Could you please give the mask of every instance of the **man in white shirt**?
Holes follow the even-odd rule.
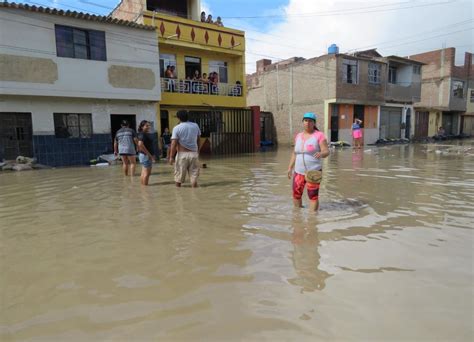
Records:
[[[199,143],[201,132],[198,125],[195,123],[188,121],[188,113],[186,110],[178,111],[177,116],[180,122],[173,130],[171,140],[170,157],[169,161],[170,165],[175,164],[175,182],[177,187],[181,187],[181,185],[185,180],[188,173],[191,181],[192,187],[197,187],[197,179],[199,175],[200,166],[199,165]],[[176,153],[176,161],[174,157]]]

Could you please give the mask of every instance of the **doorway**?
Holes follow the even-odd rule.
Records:
[[[335,142],[339,141],[339,105],[337,104],[331,104],[331,142]]]
[[[187,79],[189,77],[191,80],[194,76],[195,71],[197,70],[199,71],[199,75],[201,75],[201,59],[197,57],[193,57],[185,56],[185,73]]]
[[[411,108],[407,108],[406,112],[405,125],[405,137],[406,139],[410,139],[411,129]]]
[[[358,119],[362,121],[362,125],[361,123],[360,126],[362,129],[364,126],[364,105],[354,105],[354,119]]]
[[[429,112],[425,111],[416,111],[415,114],[415,138],[419,138],[426,137],[428,136],[429,124]]]
[[[131,128],[136,131],[137,126],[136,123],[136,115],[132,114],[122,115],[112,114],[111,117],[111,127],[112,145],[115,140],[115,136],[117,132],[121,127],[121,123],[123,120],[127,120],[130,124],[130,128]]]
[[[8,160],[15,159],[19,156],[33,157],[33,138],[31,113],[0,113],[0,161],[2,157]]]
[[[169,130],[169,112],[166,110],[161,110],[160,113],[160,137],[164,132],[165,128],[168,128]]]

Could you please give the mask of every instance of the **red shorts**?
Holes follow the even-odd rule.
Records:
[[[306,182],[305,177],[306,176],[296,173],[295,172],[293,179],[293,198],[298,200],[301,199],[303,194],[305,185],[307,186],[307,190],[308,198],[312,201],[317,201],[319,197],[319,192],[320,184],[308,183]]]

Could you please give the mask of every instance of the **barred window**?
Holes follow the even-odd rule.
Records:
[[[413,68],[413,73],[419,75],[421,74],[421,66],[419,65],[414,65]]]
[[[359,61],[355,60],[344,59],[343,62],[342,76],[345,83],[354,84],[358,84],[358,62]]]
[[[55,133],[56,138],[91,138],[92,134],[92,115],[90,114],[57,113],[54,113],[54,117]]]
[[[453,96],[457,98],[464,98],[464,82],[460,81],[453,81]]]
[[[368,74],[368,79],[370,84],[380,84],[381,82],[381,65],[377,63],[369,63]]]
[[[392,84],[397,84],[397,68],[393,66],[391,66],[389,67],[388,82]]]

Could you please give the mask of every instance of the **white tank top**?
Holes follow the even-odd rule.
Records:
[[[306,171],[313,170],[322,170],[322,160],[314,157],[314,154],[321,151],[320,144],[323,140],[327,140],[325,136],[321,131],[315,131],[310,137],[305,139],[304,133],[300,133],[296,136],[295,141],[295,147],[294,151],[296,155],[295,170],[296,173],[304,175]]]

